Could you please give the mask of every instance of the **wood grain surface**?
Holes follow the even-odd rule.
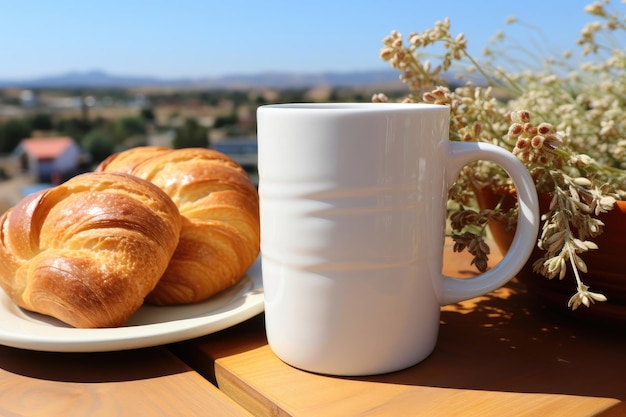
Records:
[[[59,353],[37,352],[0,346],[0,416],[54,417],[69,416],[83,417],[142,416],[250,416],[246,411],[222,393],[212,384],[191,369],[163,347],[110,353]]]
[[[626,415],[626,333],[600,327],[597,323],[583,323],[547,310],[515,280],[508,285],[485,296],[442,308],[439,342],[432,355],[421,363],[403,371],[382,375],[354,378],[333,377],[301,371],[285,364],[274,355],[265,341],[263,315],[223,332],[175,345],[173,350],[206,377],[215,381],[220,389],[257,416],[447,416],[479,417],[534,416],[569,417],[598,416],[613,417]],[[460,276],[472,276],[467,257],[455,254],[447,246],[444,273]]]

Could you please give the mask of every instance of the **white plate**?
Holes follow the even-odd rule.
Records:
[[[172,343],[213,333],[244,321],[262,312],[264,308],[260,261],[260,257],[242,279],[233,287],[213,297],[208,301],[192,305],[161,307],[144,305],[133,315],[124,327],[97,329],[76,329],[50,317],[26,311],[16,306],[3,291],[0,291],[0,344],[19,348],[42,351],[67,352],[94,352],[132,349]]]

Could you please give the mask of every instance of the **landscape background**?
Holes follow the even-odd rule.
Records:
[[[0,80],[0,214],[31,192],[59,183],[76,174],[92,170],[101,161],[112,153],[136,146],[151,145],[174,147],[210,147],[228,154],[238,160],[256,183],[256,110],[259,105],[282,102],[369,102],[374,93],[384,92],[392,97],[399,97],[406,92],[396,72],[389,70],[350,72],[306,73],[273,72],[195,79],[181,78],[173,79],[125,76],[94,70],[18,80]],[[78,144],[82,153],[75,169],[56,176],[36,174],[24,164],[24,146],[20,146],[25,139],[45,139],[50,141],[62,137],[68,137]],[[37,161],[42,165],[50,161]]]
[[[207,146],[228,138],[246,138],[252,140],[256,134],[255,110],[260,105],[281,102],[325,101],[370,101],[373,93],[385,92],[394,97],[405,92],[396,72],[390,69],[376,71],[309,73],[269,72],[256,74],[234,75],[196,79],[182,78],[172,79],[116,75],[97,70],[62,74],[21,80],[0,80],[0,154],[10,154],[22,139],[29,137],[48,137],[69,136],[78,142],[96,164],[109,153],[140,144],[158,143],[168,146]]]
[[[232,0],[228,2],[183,0],[172,2],[156,0],[149,3],[112,0],[102,3],[87,3],[76,0],[15,2],[0,0],[0,175],[0,213],[35,185],[49,186],[68,177],[42,178],[24,170],[23,139],[70,137],[82,150],[76,173],[89,170],[111,153],[135,146],[160,145],[175,147],[203,146],[223,149],[245,162],[252,178],[255,172],[256,109],[259,105],[283,102],[370,102],[374,93],[384,93],[393,100],[402,98],[408,90],[398,79],[398,73],[378,57],[383,38],[395,29],[406,35],[432,27],[435,22],[450,17],[454,34],[463,32],[469,41],[468,50],[477,58],[500,31],[507,31],[502,47],[514,53],[530,53],[538,57],[575,46],[581,29],[592,18],[584,12],[588,0],[529,0],[525,2],[488,2],[470,7],[462,0],[417,1],[399,0],[389,3],[366,0],[360,2],[327,0],[311,2]],[[450,83],[457,82],[454,72],[446,75]]]

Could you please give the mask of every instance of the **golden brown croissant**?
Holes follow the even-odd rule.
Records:
[[[146,301],[162,305],[183,304],[201,301],[235,284],[245,273],[259,255],[259,206],[256,188],[245,172],[234,160],[219,152],[202,148],[190,148],[174,150],[161,147],[137,147],[111,156],[100,164],[98,171],[113,171],[131,173],[156,184],[171,197],[183,217],[183,223],[179,244],[164,275]]]
[[[180,214],[170,198],[159,188],[148,182],[127,174],[101,173],[89,173],[77,176],[58,186],[26,197],[0,218],[0,285],[17,305],[29,310],[52,316],[75,327],[112,327],[122,325],[142,304],[146,295],[152,290],[165,270],[178,242],[181,225]]]

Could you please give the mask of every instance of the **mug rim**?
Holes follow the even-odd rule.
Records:
[[[306,102],[304,103],[286,103],[270,104],[259,106],[259,110],[267,109],[270,110],[290,110],[294,111],[299,110],[322,111],[352,111],[356,110],[373,111],[405,110],[408,111],[419,109],[435,109],[439,110],[444,109],[449,112],[448,106],[428,103],[393,103],[349,102],[325,103]]]

